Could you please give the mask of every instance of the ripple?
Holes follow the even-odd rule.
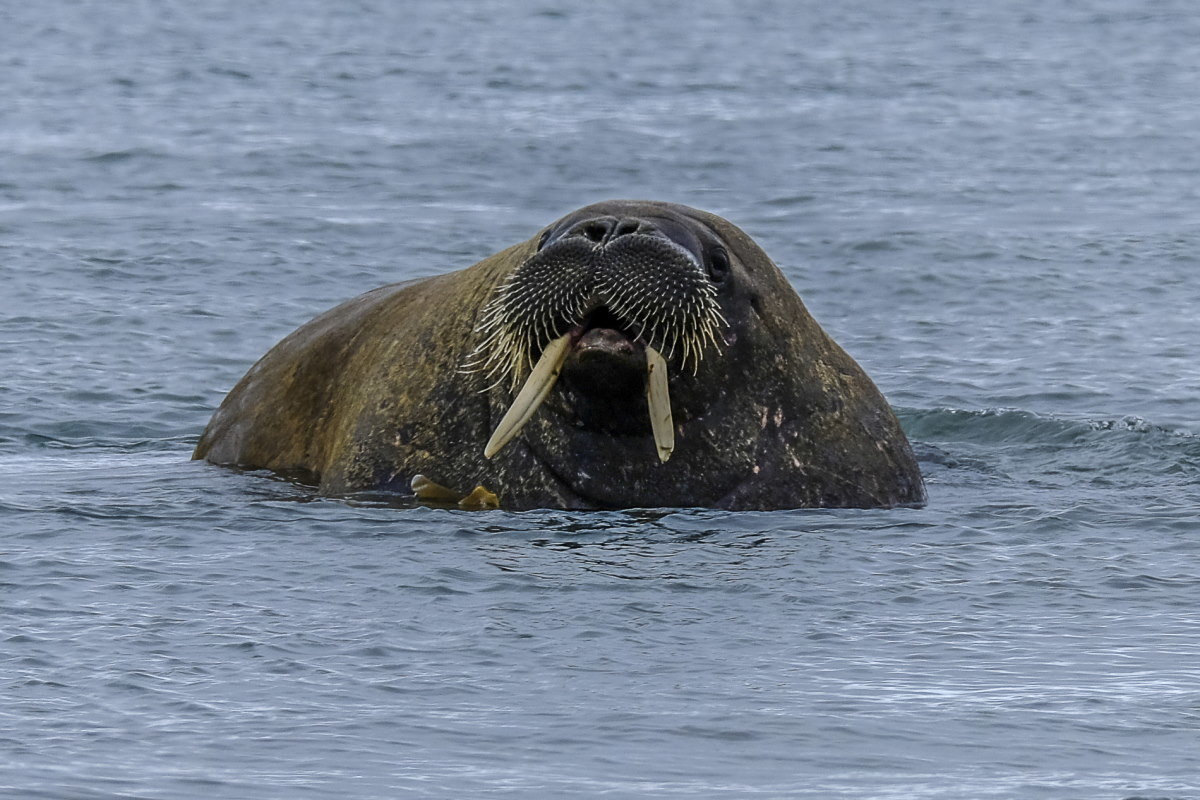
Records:
[[[584,4],[557,11],[483,2],[449,18],[432,4],[327,5],[303,0],[284,23],[255,4],[147,5],[134,15],[93,3],[48,17],[38,4],[10,4],[0,34],[6,126],[0,131],[6,303],[0,340],[0,580],[4,633],[0,752],[8,788],[22,797],[578,797],[1188,797],[1196,793],[1197,623],[1200,365],[1195,361],[1197,112],[1194,15],[1178,0],[1144,13],[1046,4],[1014,14],[997,4],[819,4],[797,28],[784,5]],[[609,196],[651,196],[716,209],[763,243],[821,321],[899,407],[930,487],[926,509],[789,511],[459,512],[366,496],[334,501],[293,482],[189,462],[191,447],[221,397],[271,343],[332,304],[380,284],[455,269],[526,237],[571,208]],[[513,58],[513,42],[535,42],[536,57]]]

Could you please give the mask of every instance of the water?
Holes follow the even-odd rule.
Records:
[[[1200,18],[1190,2],[830,3],[332,4],[295,2],[5,5],[0,11],[0,605],[0,795],[24,798],[644,797],[997,798],[1200,798],[1200,435],[1199,286]],[[922,511],[465,513],[326,501],[285,482],[189,462],[190,451],[220,397],[273,342],[318,312],[378,284],[469,265],[580,205],[613,196],[665,199],[715,210],[747,229],[784,268],[816,317],[864,366],[896,406],[921,458],[931,501]]]

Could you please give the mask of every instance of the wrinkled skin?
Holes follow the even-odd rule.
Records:
[[[272,470],[309,480],[330,496],[369,491],[406,493],[416,473],[465,494],[479,483],[496,493],[505,508],[715,507],[737,509],[920,505],[925,491],[911,449],[887,403],[864,372],[813,320],[784,276],[749,236],[722,218],[678,205],[613,200],[578,210],[528,240],[458,272],[375,290],[324,313],[283,340],[250,370],[215,413],[194,454],[215,463]],[[660,464],[648,422],[643,341],[610,319],[577,334],[559,380],[523,430],[491,459],[483,457],[484,444],[512,401],[516,390],[507,380],[491,387],[487,374],[462,370],[481,337],[476,331],[481,311],[506,277],[542,248],[571,236],[601,236],[628,219],[686,249],[705,269],[727,325],[719,332],[720,348],[707,350],[695,373],[672,358],[668,370],[676,443],[669,461]]]

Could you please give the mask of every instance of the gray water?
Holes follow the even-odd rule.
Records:
[[[1200,329],[1200,12],[1193,2],[663,2],[225,2],[3,4],[0,24],[0,796],[22,798],[386,798],[405,797],[1200,798]],[[731,513],[704,511],[473,513],[329,501],[291,483],[188,461],[192,446],[223,394],[272,343],[323,309],[380,284],[465,267],[582,204],[613,197],[665,199],[717,211],[746,229],[781,264],[817,319],[860,361],[896,407],[922,461],[931,500],[924,510]]]

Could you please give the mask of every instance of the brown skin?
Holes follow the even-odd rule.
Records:
[[[409,493],[410,480],[418,473],[465,494],[480,483],[496,493],[505,508],[717,507],[739,509],[921,505],[925,498],[921,475],[893,412],[866,374],[813,320],[782,273],[747,235],[720,217],[678,205],[612,200],[579,210],[532,238],[463,270],[420,281],[382,287],[324,313],[277,344],[230,393],[203,434],[194,456],[219,464],[268,469],[310,480],[327,496],[369,491]],[[715,274],[722,314],[729,323],[719,352],[709,349],[695,376],[672,361],[668,372],[676,432],[674,453],[664,465],[655,454],[644,393],[644,353],[639,342],[611,342],[595,330],[576,345],[548,399],[518,436],[490,460],[483,457],[483,446],[515,395],[508,382],[488,390],[488,377],[461,369],[479,340],[475,331],[478,315],[504,278],[538,250],[541,239],[592,217],[633,218],[688,228],[705,247],[724,250],[729,268]]]

